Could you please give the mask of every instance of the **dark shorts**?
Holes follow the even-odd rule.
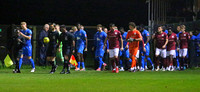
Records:
[[[56,45],[49,45],[46,53],[47,57],[56,57],[56,52],[57,50]]]
[[[72,53],[72,51],[71,47],[64,47],[63,45],[62,52],[63,56],[68,55],[69,57]]]
[[[20,50],[15,51],[17,52],[13,52],[15,53],[14,56],[16,58],[21,58],[21,55],[23,55],[23,50],[22,49]]]

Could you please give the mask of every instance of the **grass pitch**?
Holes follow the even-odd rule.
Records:
[[[35,73],[30,73],[30,69],[21,69],[22,74],[13,74],[11,69],[6,68],[0,69],[0,92],[199,92],[200,90],[200,69],[189,69],[185,71],[165,72],[155,72],[150,71],[140,72],[135,72],[135,73],[124,71],[126,72],[119,72],[118,74],[114,73],[111,73],[111,71],[104,71],[98,72],[94,70],[81,71],[77,71],[71,70],[71,74],[59,74],[60,70],[61,72],[61,67],[57,70],[55,74],[48,74],[50,70],[50,68],[46,68],[36,67],[36,69]]]

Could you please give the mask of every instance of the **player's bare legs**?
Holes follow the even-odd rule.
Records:
[[[75,71],[79,71],[80,70],[80,66],[81,62],[80,63],[81,59],[81,53],[77,53],[77,59],[78,65],[76,69],[75,70]]]

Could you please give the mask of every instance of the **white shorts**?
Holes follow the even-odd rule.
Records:
[[[136,56],[136,58],[139,58],[139,53],[140,51],[138,49]]]
[[[180,49],[179,52],[179,57],[186,57],[187,55],[188,49],[186,48],[182,49]]]
[[[166,58],[166,49],[160,49],[156,48],[155,56],[156,54],[156,56],[160,55],[162,58]]]
[[[176,51],[174,50],[169,50],[171,51],[167,51],[167,56],[168,56],[172,55],[174,59],[175,57],[176,59]]]
[[[112,58],[115,56],[118,57],[119,52],[119,48],[115,48],[113,49],[109,49],[109,57]]]

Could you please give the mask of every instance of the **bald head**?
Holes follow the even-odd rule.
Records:
[[[49,30],[49,24],[45,24],[44,26],[44,30],[47,31]]]

